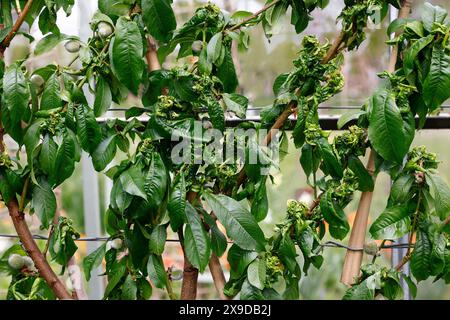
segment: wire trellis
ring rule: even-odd
[[[338,242],[332,241],[328,241],[321,244],[318,247],[320,251],[323,248],[340,248],[352,251],[365,251],[365,248],[354,248]],[[404,243],[395,243],[393,244],[385,244],[378,246],[378,250],[385,249],[402,249],[415,246],[414,244]],[[109,237],[84,237],[82,238],[74,239],[74,241],[81,242],[104,242],[112,239]],[[18,235],[5,234],[0,234],[0,238],[20,239]],[[34,239],[39,240],[48,240],[49,238],[48,236],[38,235],[32,235]],[[178,243],[181,241],[178,239],[167,239],[166,242],[174,243]],[[228,244],[233,244],[233,241],[227,241]]]

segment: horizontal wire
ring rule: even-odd
[[[319,109],[330,110],[352,110],[361,109],[361,106],[320,106]],[[112,109],[108,109],[108,111],[113,112],[125,112],[131,109],[129,108],[110,108]],[[265,108],[263,107],[250,107],[246,109],[248,110],[246,111],[255,111],[262,110]],[[450,109],[450,105],[448,106],[441,106],[440,110],[441,109]],[[207,110],[206,108],[205,111]]]
[[[355,248],[333,241],[328,241],[319,245],[319,248],[329,247],[340,248],[346,249],[350,251],[364,251],[364,248]],[[85,237],[83,238],[74,239],[74,241],[81,242],[103,242],[112,239],[108,237]],[[402,249],[414,246],[414,244],[402,243],[394,244],[384,245],[377,248],[379,249]],[[19,235],[0,234],[0,238],[6,238],[19,239]],[[37,240],[48,240],[48,236],[36,235],[32,235],[33,238]],[[166,242],[178,243],[180,239],[167,239]],[[227,241],[228,244],[233,244],[233,241]]]

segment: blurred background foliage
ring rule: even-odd
[[[287,18],[276,27],[273,37],[268,42],[261,27],[254,28],[251,32],[250,49],[244,52],[236,50],[235,55],[240,81],[239,90],[250,99],[253,112],[272,103],[273,99],[272,84],[278,75],[291,69],[292,63],[304,34],[315,34],[323,41],[331,41],[338,31],[340,25],[336,23],[336,17],[343,5],[343,0],[334,0],[323,10],[313,11],[313,20],[303,34],[297,36]],[[359,49],[351,54],[347,54],[344,69],[346,84],[343,92],[322,106],[321,115],[342,114],[345,110],[334,110],[335,107],[361,106],[381,82],[376,75],[386,69],[388,54],[386,28],[389,22],[385,21],[368,32],[368,38]],[[262,224],[263,229],[267,235],[285,214],[287,200],[307,195],[310,191],[299,163],[300,152],[290,143],[288,149],[289,153],[281,163],[280,170],[274,174],[274,183],[268,183],[270,211],[268,216]],[[300,283],[301,298],[306,299],[341,299],[346,288],[339,282],[345,249],[325,248],[325,262],[320,270],[312,269],[308,277],[304,277]],[[79,163],[73,176],[61,186],[61,208],[64,214],[74,220],[76,228],[83,234],[84,226],[82,169]],[[426,145],[429,151],[437,153],[442,162],[439,170],[446,180],[450,182],[450,150],[449,146],[450,130],[421,130],[416,137],[413,145]],[[76,8],[71,16],[67,18],[61,13],[58,23],[63,33],[70,34],[80,34],[82,39],[89,35],[82,35],[80,25],[87,24],[96,8],[96,1],[88,0],[78,0],[90,15]],[[67,64],[75,57],[65,51],[62,43],[49,53],[38,57],[31,56],[27,63],[27,67],[32,70],[50,63]],[[371,212],[371,222],[385,209],[390,183],[389,178],[384,174],[380,174],[376,186]],[[418,299],[450,299],[450,288],[442,281],[432,284],[430,280],[420,283]],[[8,50],[5,57],[7,64],[27,57],[35,44],[22,36],[17,36]],[[223,9],[232,12],[238,10],[255,11],[263,6],[264,0],[213,0]],[[179,25],[183,24],[204,1],[194,0],[174,0]],[[182,269],[182,254],[178,245],[169,243],[164,264]],[[208,274],[200,277],[199,299],[215,298],[215,291]],[[107,206],[108,197],[107,192],[108,178],[100,174],[98,178],[100,194],[100,211],[102,216]],[[0,205],[0,234],[14,234],[6,209]],[[346,209],[350,224],[353,220],[360,194],[356,194],[355,199]],[[5,298],[9,278],[0,275],[0,300]],[[0,255],[15,241],[0,238]],[[80,250],[75,257],[80,263],[86,252],[85,243],[79,243]],[[440,5],[450,11],[450,0],[430,0],[431,3]],[[121,108],[138,104],[140,100],[131,95]],[[390,264],[390,251],[384,250],[380,258],[386,265]],[[34,233],[39,233],[36,217],[30,217],[29,222]],[[170,56],[164,67],[169,68],[184,61],[175,61],[174,56]],[[414,16],[420,15],[420,7],[424,1],[416,0],[414,6]],[[36,39],[42,38],[35,24],[31,30]],[[156,290],[152,298],[165,298],[164,293]],[[111,116],[122,116],[123,114],[112,111]],[[227,266],[226,259],[222,259],[223,264]],[[126,157],[124,153],[117,157]],[[175,291],[179,284],[175,283]]]

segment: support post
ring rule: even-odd
[[[85,231],[86,237],[100,237],[101,235],[99,191],[98,180],[97,174],[94,169],[91,160],[86,153],[83,153],[82,158],[83,195],[84,219]],[[103,273],[101,266],[93,270],[93,276],[89,282],[89,294],[88,292],[89,299],[96,300],[102,299],[104,290],[104,285],[103,278],[98,276]],[[89,254],[97,249],[99,243],[95,242],[87,242],[87,254]]]

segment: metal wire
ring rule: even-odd
[[[361,109],[361,106],[320,106],[319,109],[328,110],[357,110]],[[111,108],[107,111],[114,112],[125,112],[129,110],[129,108]],[[247,108],[247,111],[260,111],[264,109],[264,107],[251,107]],[[441,106],[440,110],[450,109],[450,105],[446,106]],[[207,110],[206,108],[205,111]]]
[[[356,248],[350,247],[344,244],[333,241],[328,241],[320,245],[319,244],[319,249],[329,247],[346,249],[352,251],[364,251],[364,248]],[[414,246],[414,244],[402,243],[394,244],[384,245],[377,248],[379,249],[399,249],[406,248]],[[103,242],[111,239],[108,237],[86,237],[82,238],[74,239],[74,241],[81,242],[90,242],[88,241],[97,242]],[[4,234],[0,234],[0,238],[7,238],[18,239],[19,237],[18,235]],[[33,235],[33,238],[37,240],[46,240],[50,239],[46,236],[40,235]],[[166,242],[176,243],[181,242],[177,239],[167,239]],[[233,241],[228,241],[227,240],[228,244],[233,244]]]

